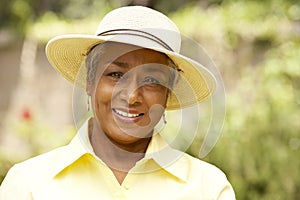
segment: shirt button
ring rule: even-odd
[[[124,189],[127,190],[130,188],[130,185],[127,183],[124,184]]]
[[[115,198],[116,199],[122,199],[123,197],[123,195],[121,191],[119,191],[115,192],[115,196],[114,194]]]

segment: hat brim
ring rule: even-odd
[[[75,34],[70,34],[66,35],[58,36],[49,41],[46,47],[46,54],[50,63],[61,75],[72,83],[74,83],[76,79],[82,63],[93,46],[107,41],[111,41],[135,45],[140,47],[154,50],[166,54],[176,65],[181,71],[179,72],[180,77],[174,86],[171,93],[168,97],[166,108],[168,110],[174,110],[189,107],[201,102],[209,98],[215,90],[216,86],[216,80],[212,73],[199,63],[178,53],[163,48],[146,39],[126,36],[99,36]]]

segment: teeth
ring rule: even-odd
[[[139,116],[141,114],[133,114],[122,111],[115,109],[115,112],[120,115],[125,117],[134,118]]]

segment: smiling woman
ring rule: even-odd
[[[138,157],[133,153],[145,153],[152,136],[154,127],[158,122],[162,116],[167,101],[168,87],[162,84],[169,82],[170,74],[167,66],[169,62],[169,58],[162,53],[147,49],[143,49],[130,45],[107,42],[99,45],[89,53],[87,67],[88,74],[90,74],[91,69],[95,68],[89,58],[96,52],[102,52],[99,58],[104,58],[98,62],[96,68],[99,79],[93,80],[87,79],[87,94],[92,97],[94,116],[93,127],[90,131],[90,139],[94,150],[97,156],[108,163],[113,163],[120,167],[110,166],[120,184],[122,183],[125,177],[115,171],[129,172],[129,168],[124,170],[124,166],[128,166],[133,167],[137,161],[142,158]],[[117,58],[110,63],[104,62],[110,58],[111,53],[116,51],[121,56]],[[125,158],[126,163],[113,155],[119,155],[122,150],[122,157]],[[103,153],[109,149],[115,152],[112,154]],[[124,149],[129,155],[124,155]]]
[[[158,12],[148,8],[137,6],[118,8],[107,14],[101,22],[95,35],[70,35],[58,36],[49,41],[46,50],[47,57],[54,68],[77,87],[83,87],[91,102],[92,115],[79,127],[78,133],[69,145],[31,159],[16,165],[10,170],[0,189],[0,199],[32,199],[37,200],[60,199],[166,199],[235,199],[233,190],[224,173],[216,167],[175,149],[170,146],[155,128],[164,115],[165,110],[183,109],[199,103],[209,98],[212,94],[216,86],[215,78],[204,66],[180,54],[180,34],[176,26],[169,18]]]

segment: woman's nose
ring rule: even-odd
[[[133,78],[128,78],[120,84],[122,84],[122,86],[120,89],[120,97],[121,99],[126,101],[129,105],[134,105],[142,102],[142,89],[140,85],[138,83],[137,78],[135,78],[131,77]]]

